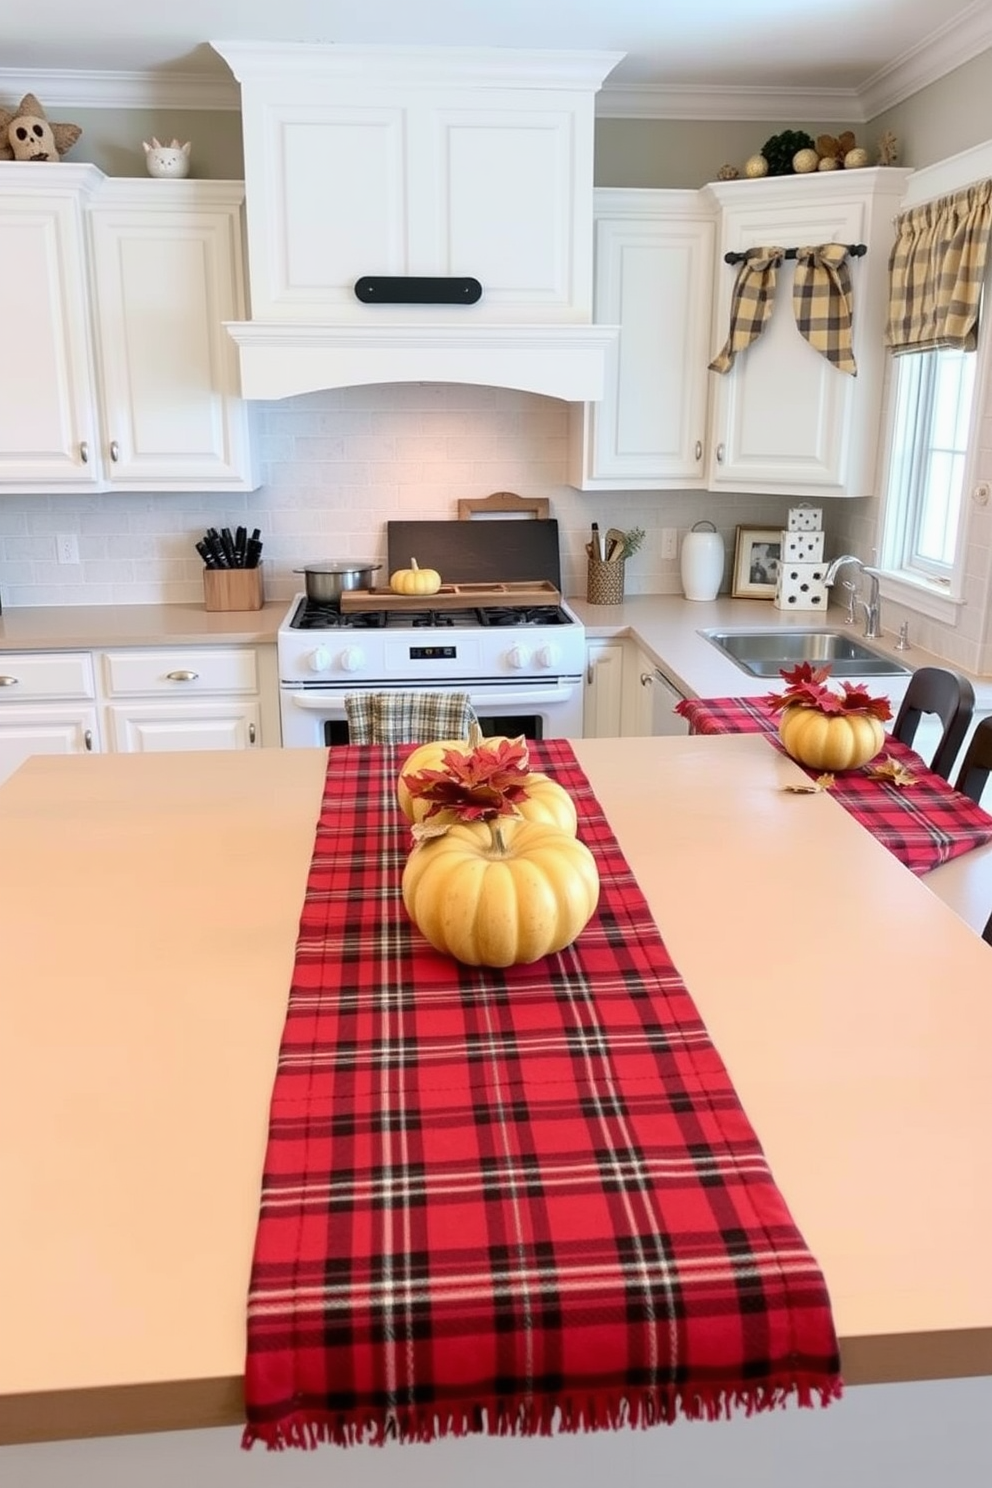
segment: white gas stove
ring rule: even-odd
[[[295,596],[277,637],[283,743],[288,747],[348,742],[345,701],[348,692],[451,688],[468,694],[485,733],[530,737],[581,737],[586,643],[583,622],[562,599],[558,527],[554,520],[393,521],[386,524],[387,550],[386,574],[409,566],[412,559],[443,574],[442,592],[414,600],[393,596],[386,590],[343,595],[335,604],[317,605],[301,595]]]
[[[351,612],[296,595],[277,633],[283,744],[289,748],[347,742],[344,699],[351,692],[450,688],[468,693],[485,732],[533,737],[582,737],[582,680],[585,663],[585,629],[579,617],[559,597],[549,604],[519,605],[487,602],[435,609],[427,597],[418,610],[365,609]]]

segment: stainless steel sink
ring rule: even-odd
[[[704,630],[699,633],[744,671],[759,677],[777,677],[781,670],[805,661],[815,666],[830,666],[830,676],[835,678],[908,674],[911,669],[877,651],[856,637],[844,633],[821,629],[768,629],[764,630]]]

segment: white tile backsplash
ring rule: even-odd
[[[626,593],[681,593],[678,559],[661,559],[660,527],[676,527],[682,535],[699,519],[711,519],[725,536],[728,588],[737,523],[783,527],[792,496],[724,496],[700,492],[581,493],[565,484],[569,406],[561,401],[507,390],[445,384],[400,384],[340,390],[254,405],[253,419],[263,485],[249,494],[117,494],[65,496],[0,495],[0,595],[5,606],[195,602],[202,600],[202,565],[192,546],[208,526],[258,526],[264,535],[266,596],[288,599],[303,586],[293,569],[323,558],[384,562],[386,521],[396,518],[455,519],[459,497],[479,498],[499,489],[548,498],[560,528],[565,593],[584,596],[586,581],[585,545],[592,520],[622,528],[642,525],[647,535],[642,549],[627,563]],[[63,566],[56,563],[55,536],[65,533],[79,537],[80,564]],[[844,503],[826,503],[827,552],[833,507]]]

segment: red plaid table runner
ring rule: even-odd
[[[599,909],[575,945],[532,965],[499,970],[466,967],[433,951],[408,921],[400,895],[401,872],[412,841],[393,794],[406,746],[347,746],[331,750],[274,1090],[248,1308],[245,1446],[425,1440],[451,1433],[529,1434],[637,1425],[828,1401],[840,1395],[837,1346],[825,1283],[773,1181],[760,1145],[569,743],[552,740],[532,747],[532,765],[554,775],[577,801],[580,835],[596,856],[602,884]]]
[[[868,774],[878,759],[861,768],[837,774],[829,793],[854,816],[909,869],[919,876],[992,840],[992,816],[929,769],[919,755],[898,741],[887,737],[883,756],[905,767],[914,777],[914,784],[901,786]],[[760,698],[684,699],[675,709],[689,721],[692,734],[765,733],[779,749],[778,716]],[[816,776],[816,770],[806,770],[810,776]]]

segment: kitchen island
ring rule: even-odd
[[[0,1443],[224,1425],[239,1421],[245,1298],[271,1087],[326,760],[323,750],[33,759],[0,789],[0,865],[2,1187],[8,1219],[0,1229]],[[776,1179],[828,1281],[849,1384],[992,1376],[992,999],[988,994],[990,951],[954,912],[963,883],[992,858],[984,848],[918,881],[827,795],[794,796],[781,787],[801,774],[760,736],[578,741],[575,747],[768,1155]],[[629,1455],[660,1433],[617,1434],[612,1450]],[[581,1442],[559,1445],[570,1461],[604,1461]],[[545,1453],[548,1442],[506,1444]],[[845,1401],[821,1416],[844,1418]],[[359,1473],[363,1453],[343,1457]]]

